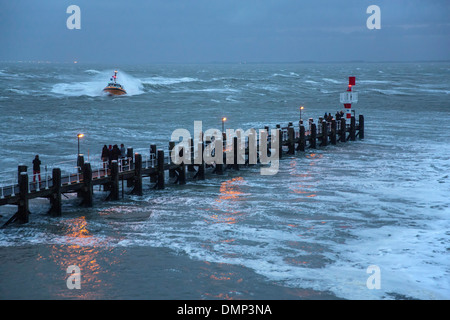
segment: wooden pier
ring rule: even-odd
[[[128,188],[132,188],[130,194],[141,196],[143,192],[142,186],[144,177],[149,177],[151,183],[155,189],[165,189],[167,171],[170,178],[175,178],[175,183],[186,184],[186,172],[193,172],[192,179],[205,180],[207,166],[204,159],[199,163],[194,163],[194,160],[177,164],[173,163],[170,156],[162,149],[157,149],[157,145],[150,145],[149,154],[144,156],[134,152],[130,147],[127,151],[127,157],[110,163],[103,163],[95,167],[88,162],[84,162],[83,156],[78,156],[76,171],[68,174],[62,174],[61,168],[56,167],[52,169],[51,176],[47,174],[41,182],[32,182],[27,171],[27,166],[19,165],[17,173],[17,183],[8,184],[0,187],[0,205],[17,205],[18,211],[1,227],[3,228],[13,222],[24,223],[29,222],[29,200],[37,198],[48,198],[50,203],[49,214],[56,217],[62,215],[62,195],[66,193],[77,193],[81,206],[92,207],[94,186],[102,185],[104,191],[109,192],[105,200],[110,201],[119,200],[121,191],[124,195],[125,181]],[[283,154],[293,155],[297,152],[305,152],[308,148],[313,149],[350,141],[355,141],[357,137],[364,140],[364,115],[359,115],[358,122],[353,116],[348,124],[345,118],[328,122],[320,118],[316,124],[311,118],[307,123],[297,122],[295,126],[291,121],[286,127],[277,126],[279,141],[279,159],[283,159]],[[223,175],[225,169],[239,170],[240,166],[259,164],[259,156],[255,157],[255,161],[251,161],[248,140],[245,146],[243,164],[239,164],[237,150],[237,137],[233,137],[233,157],[223,152],[224,162],[210,165],[213,174]],[[204,151],[205,142],[200,142],[196,149]],[[169,144],[169,153],[176,144],[172,140]],[[190,145],[192,154],[194,147],[191,139]],[[268,149],[270,149],[270,135],[268,141]],[[223,141],[224,151],[227,141]],[[269,134],[269,127],[264,128]]]

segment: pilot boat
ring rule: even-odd
[[[111,78],[109,84],[102,90],[110,95],[123,95],[127,93],[123,87],[123,86],[118,83],[117,82],[117,75],[118,71],[116,70],[115,69],[114,74]]]

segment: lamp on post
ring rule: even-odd
[[[78,145],[78,155],[80,155],[80,138],[84,137],[84,134],[81,133],[77,135]]]
[[[224,117],[222,119],[222,133],[225,131],[224,128],[225,121],[227,121],[227,119],[228,118]]]
[[[302,106],[300,106],[300,124],[302,124],[303,123],[302,118],[302,110],[305,108]]]

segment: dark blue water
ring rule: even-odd
[[[366,136],[364,140],[313,150],[282,158],[277,176],[262,176],[257,167],[225,172],[224,176],[213,175],[208,171],[206,181],[189,180],[185,187],[168,183],[165,190],[153,190],[149,181],[144,182],[144,197],[126,196],[118,202],[105,202],[106,193],[95,188],[94,208],[81,208],[75,195],[69,194],[64,199],[62,219],[46,216],[49,204],[45,198],[31,201],[30,224],[0,230],[0,298],[175,299],[450,299],[449,231],[450,153],[448,124],[450,120],[450,63],[375,64],[317,64],[139,65],[124,66],[21,63],[0,65],[0,136],[2,155],[0,162],[1,182],[5,184],[15,178],[18,163],[30,164],[35,154],[39,154],[44,165],[70,166],[77,154],[77,133],[85,133],[80,143],[81,152],[93,163],[99,160],[103,144],[123,144],[147,155],[150,143],[166,149],[173,130],[184,127],[193,133],[195,121],[203,121],[203,128],[221,128],[221,117],[227,116],[226,128],[247,129],[298,121],[300,104],[304,106],[302,118],[314,118],[343,109],[338,96],[347,89],[348,76],[355,76],[359,101],[353,109],[366,118]],[[119,71],[118,79],[130,94],[114,98],[103,95],[102,91],[116,67]],[[68,290],[66,268],[76,264],[81,270],[81,290]],[[373,264],[380,268],[381,289],[369,289],[367,268]],[[2,225],[16,211],[15,206],[2,206],[0,211]]]

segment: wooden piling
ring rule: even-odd
[[[172,159],[172,153],[175,146],[175,141],[170,141],[169,144],[169,163],[172,164],[173,164]],[[176,177],[175,169],[170,169],[169,172],[169,178],[173,178]]]
[[[154,163],[155,167],[156,165],[156,159],[157,151],[157,147],[155,144],[151,144],[153,145],[150,145],[150,164]],[[152,183],[156,183],[157,181],[157,175],[153,174],[151,175],[150,176],[150,182]],[[152,161],[153,160],[155,161]]]
[[[292,155],[295,154],[295,131],[293,127],[291,122],[290,125],[288,128],[288,151],[287,153]]]
[[[127,150],[127,162],[129,166],[129,170],[132,170],[134,163],[134,156],[133,149],[132,147],[128,147]],[[133,187],[134,179],[127,179],[127,187],[129,188]],[[122,164],[123,165],[124,165],[123,161]]]
[[[218,175],[223,175],[224,173],[223,168],[223,164],[216,163],[215,172]]]
[[[186,183],[186,165],[184,161],[184,160],[182,162],[176,170],[176,172],[178,172],[177,182],[181,185],[187,184]],[[184,159],[184,156],[185,149],[184,147],[180,149],[179,154],[180,158]]]
[[[337,138],[336,133],[336,120],[333,118],[331,122],[331,126],[330,141],[332,145],[336,145],[337,140],[335,139]]]
[[[316,148],[316,144],[317,134],[316,125],[315,123],[311,123],[310,141],[310,147],[315,149]]]
[[[327,146],[328,144],[328,128],[327,121],[325,120],[323,120],[321,124],[322,132],[322,139],[321,146]]]
[[[248,164],[251,165],[256,165],[258,162],[257,142],[257,135],[255,131],[251,130],[248,136],[248,147],[246,153],[248,156]]]
[[[20,176],[22,172],[27,172],[27,168],[29,168],[25,165],[22,164],[18,166],[18,174],[17,178],[19,179]]]
[[[238,154],[239,150],[238,150],[240,142],[239,144],[238,141],[238,137],[234,137],[233,140],[233,151],[234,155],[233,160],[233,169],[239,171],[239,167]]]
[[[16,221],[20,223],[28,223],[29,219],[29,201],[28,182],[29,184],[28,174],[25,172],[21,172],[18,183],[19,185],[19,193],[18,210],[16,214]]]
[[[350,141],[355,141],[356,139],[356,123],[355,118],[353,115],[351,118],[350,129],[350,133],[349,137]]]
[[[135,155],[134,176],[133,181],[134,179],[134,187],[130,194],[141,196],[143,195],[142,180],[142,155],[137,153]]]
[[[91,165],[89,162],[85,162],[83,166],[82,172],[83,176],[83,184],[82,189],[80,194],[83,199],[81,203],[83,206],[88,207],[92,207],[93,205],[93,191],[92,170]]]
[[[160,190],[165,188],[165,182],[164,163],[164,150],[157,150],[157,169],[158,173],[157,184],[157,189],[161,189]]]
[[[297,151],[301,151],[304,152],[305,150],[306,143],[305,138],[305,127],[302,125],[300,125],[299,130],[299,137],[298,142]]]
[[[363,115],[359,115],[359,139],[364,139],[364,117]]]
[[[341,122],[340,135],[340,142],[346,142],[346,120],[345,118],[341,118]]]
[[[189,141],[190,155],[190,162],[187,166],[188,173],[189,172],[196,172],[195,168],[194,167],[194,151],[195,151],[193,139],[191,137]]]
[[[201,164],[199,164],[197,175],[196,175],[199,180],[205,180],[205,163],[204,159],[203,154],[205,147],[204,143],[203,141],[198,143],[199,152],[201,152],[201,160],[202,158]]]
[[[128,147],[127,150],[127,159],[129,162],[130,168],[131,168],[134,162],[133,155],[134,157],[133,149],[132,147]]]
[[[50,200],[51,206],[49,211],[48,212],[51,216],[55,217],[59,217],[62,215],[61,182],[61,169],[55,167],[52,171],[52,191],[50,196]]]
[[[279,160],[281,160],[283,155],[283,135],[281,129],[276,129],[277,133],[278,141],[278,152]],[[268,131],[268,137],[270,137],[270,144],[271,142],[271,137]],[[270,154],[270,152],[266,153],[269,154]]]

